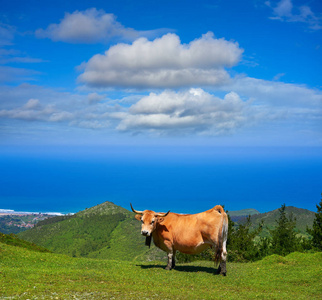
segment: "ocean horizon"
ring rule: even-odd
[[[172,153],[155,152],[151,153],[133,151],[130,155],[117,151],[101,154],[78,153],[60,155],[56,153],[34,154],[2,152],[0,158],[1,174],[0,209],[10,209],[16,211],[74,213],[107,201],[130,210],[130,202],[138,210],[150,209],[156,211],[171,211],[181,213],[195,213],[209,209],[218,204],[224,205],[226,210],[238,210],[248,208],[254,208],[261,212],[265,212],[280,208],[282,204],[316,211],[316,204],[321,200],[322,182],[322,158],[319,149],[314,149],[314,155],[306,155],[303,151],[293,152],[266,150],[262,152],[246,150],[237,154],[230,151],[194,153],[190,152]]]

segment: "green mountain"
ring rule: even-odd
[[[259,213],[253,214],[250,212],[254,212],[257,210],[248,209],[250,210],[244,210],[228,212],[231,218],[231,220],[238,224],[245,222],[248,215],[251,215],[252,228],[255,229],[262,220],[264,223],[263,232],[259,235],[265,236],[269,236],[269,229],[273,229],[276,225],[276,221],[279,217],[279,210],[277,209],[269,212],[263,213]],[[303,209],[291,206],[287,206],[285,211],[288,218],[290,218],[291,213],[296,220],[296,231],[300,234],[307,235],[306,230],[307,227],[312,228],[314,217],[315,219],[315,213],[306,209]],[[245,215],[241,215],[244,211],[249,212]]]
[[[76,257],[105,258],[127,260],[153,260],[165,257],[164,253],[160,250],[154,247],[149,248],[145,246],[145,238],[140,235],[140,223],[134,218],[133,213],[110,202],[105,202],[101,204],[69,216],[59,216],[41,221],[32,229],[19,233],[19,237],[23,239],[37,244],[57,253],[61,253]]]
[[[315,219],[315,213],[306,209],[303,209],[291,206],[289,206],[285,208],[286,216],[289,218],[291,214],[296,220],[296,230],[300,233],[306,235],[306,229],[307,227],[312,228],[314,217]],[[264,222],[264,226],[269,228],[270,229],[274,228],[276,224],[275,219],[276,221],[279,217],[279,212],[277,208],[276,210],[275,210],[257,215],[251,216],[251,220],[254,225],[260,224],[259,223],[263,220]]]

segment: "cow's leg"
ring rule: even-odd
[[[172,261],[172,265],[171,269],[174,269],[175,267],[175,262],[176,250],[174,250],[173,253]]]
[[[171,270],[173,268],[174,258],[175,251],[172,246],[172,244],[169,240],[165,240],[164,243],[164,244],[166,247],[166,251],[168,255],[168,263],[165,269],[167,270]]]
[[[219,262],[220,262],[218,268],[216,272],[216,274],[220,274],[226,276],[226,266],[227,254],[226,245],[226,241],[224,241],[222,247],[222,249],[218,248],[219,246],[215,244],[212,245],[215,250],[215,265]]]
[[[223,243],[223,247],[221,255],[221,260],[219,268],[219,273],[224,276],[226,276],[227,271],[226,268],[227,253],[226,246],[226,242],[224,239]]]
[[[173,255],[173,251],[169,252],[168,253],[168,263],[165,269],[167,270],[171,270],[173,266],[174,257]]]

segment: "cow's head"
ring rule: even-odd
[[[148,210],[140,211],[134,210],[134,209],[131,203],[130,203],[132,211],[136,214],[135,218],[140,221],[141,221],[142,225],[141,230],[141,234],[147,237],[151,236],[153,231],[156,229],[157,224],[162,222],[164,218],[168,215],[170,211],[166,213],[155,213],[154,211]]]

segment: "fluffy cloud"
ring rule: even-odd
[[[182,92],[165,91],[159,94],[152,93],[139,101],[130,107],[128,113],[115,113],[114,117],[121,119],[117,129],[123,131],[144,131],[146,130],[156,132],[159,134],[175,134],[179,132],[182,134],[193,132],[199,134],[207,134],[214,135],[231,133],[241,127],[248,125],[256,118],[256,110],[250,107],[250,103],[242,101],[237,93],[231,92],[227,94],[221,99],[210,94],[201,89],[192,89]]]
[[[91,104],[94,104],[99,102],[105,98],[107,97],[104,95],[100,95],[96,93],[91,93],[86,97],[88,98],[88,102]]]
[[[216,39],[213,34],[210,32],[193,41],[188,44],[182,44],[179,38],[176,34],[167,34],[152,41],[145,38],[139,38],[131,44],[118,44],[112,47],[102,55],[96,55],[89,60],[85,65],[84,73],[79,76],[79,81],[87,84],[91,86],[102,87],[115,87],[154,88],[170,88],[190,86],[205,86],[222,84],[227,82],[230,77],[225,68],[237,64],[241,57],[243,50],[239,48],[237,43],[227,41],[223,39]]]
[[[141,36],[154,36],[162,30],[140,32],[133,29],[124,27],[121,23],[117,22],[115,15],[106,13],[104,10],[97,10],[95,7],[84,11],[76,11],[72,13],[66,13],[64,17],[59,24],[51,24],[45,29],[38,29],[35,33],[38,38],[49,38],[55,41],[61,41],[71,43],[103,43],[108,41],[108,40],[116,38],[124,40],[133,40]]]
[[[272,19],[290,22],[300,22],[308,24],[311,29],[316,30],[322,29],[321,22],[321,17],[316,16],[309,6],[305,5],[301,6],[294,6],[291,0],[281,0],[274,6],[272,6],[270,1],[265,1],[266,5],[272,8],[274,16],[270,18]]]

